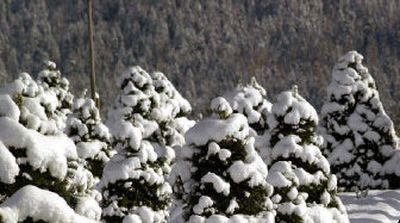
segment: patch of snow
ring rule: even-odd
[[[211,141],[216,141],[218,142],[226,138],[232,137],[240,139],[244,139],[249,133],[249,129],[247,125],[247,119],[243,115],[239,114],[233,114],[225,120],[218,120],[210,118],[199,121],[193,128],[189,129],[185,136],[186,142],[189,144],[200,145],[204,145]]]
[[[45,190],[40,189],[34,186],[29,185],[22,188],[0,205],[0,215],[4,223],[15,223],[20,222],[29,217],[31,217],[36,220],[42,220],[48,222],[71,223],[94,223],[95,221],[76,214],[59,195]]]

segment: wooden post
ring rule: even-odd
[[[96,85],[95,64],[95,54],[93,36],[94,36],[93,31],[92,7],[92,0],[87,0],[87,12],[88,26],[89,46],[90,67],[91,77],[91,96],[92,98],[95,102],[97,107],[100,108],[100,101],[96,93]]]

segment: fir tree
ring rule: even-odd
[[[399,185],[398,177],[400,173],[395,173],[398,165],[389,159],[397,157],[398,150],[397,137],[391,120],[385,112],[374,81],[367,68],[362,65],[363,56],[354,51],[351,51],[344,55],[335,66],[332,73],[332,81],[327,90],[328,96],[327,100],[323,106],[321,114],[322,119],[321,124],[321,131],[326,140],[323,151],[331,164],[332,170],[338,178],[338,185],[348,190],[356,191],[358,190],[379,188],[398,187]]]
[[[326,213],[324,222],[348,222],[345,209],[337,195],[336,177],[330,171],[329,163],[322,154],[319,147],[322,145],[322,137],[315,134],[315,129],[318,122],[318,117],[314,108],[303,98],[299,95],[295,86],[292,91],[283,92],[278,96],[277,101],[272,108],[271,114],[268,118],[268,123],[271,133],[270,143],[272,148],[271,155],[271,165],[267,181],[274,186],[274,194],[272,199],[277,205],[277,222],[306,222],[320,218],[314,214],[316,209],[320,212]]]
[[[274,216],[272,210],[272,203],[269,198],[272,191],[271,186],[266,182],[267,168],[254,148],[254,138],[249,136],[249,128],[246,117],[241,114],[232,114],[232,109],[227,101],[222,98],[213,99],[211,108],[217,115],[200,121],[185,134],[187,146],[182,149],[178,162],[174,168],[179,171],[179,176],[182,186],[175,192],[180,193],[183,205],[183,219],[171,219],[175,222],[201,222],[205,220],[223,222],[228,220],[249,222],[257,220],[264,222],[273,222]]]
[[[171,170],[170,166],[175,158],[175,153],[172,147],[181,145],[185,142],[182,135],[193,123],[183,116],[191,110],[190,104],[181,96],[163,74],[158,72],[149,74],[139,67],[132,67],[124,73],[120,82],[121,94],[118,98],[113,109],[109,114],[108,124],[113,135],[113,146],[117,153],[106,166],[100,185],[104,197],[103,208],[104,219],[108,222],[120,222],[124,219],[140,219],[144,222],[154,223],[159,222],[166,222],[168,217],[168,208],[170,207],[172,190],[166,179]]]

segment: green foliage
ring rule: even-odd
[[[26,218],[26,219],[21,222],[22,223],[50,223],[52,222],[48,222],[41,220],[33,220],[33,218],[29,217]]]
[[[126,207],[128,211],[130,208],[135,207],[146,206],[151,208],[156,211],[165,209],[168,205],[170,201],[170,196],[158,196],[157,193],[158,188],[162,186],[161,184],[155,184],[149,185],[142,177],[138,179],[119,180],[112,184],[106,189],[108,193],[107,197],[111,197],[115,196],[119,207]],[[109,205],[110,200],[106,200],[104,204]],[[129,214],[128,212],[124,214]]]
[[[278,212],[276,217],[275,221],[281,223],[304,223],[304,219],[298,215],[296,214],[294,214],[286,215]]]
[[[206,145],[186,149],[194,149],[194,155],[187,161],[191,161],[195,170],[192,174],[191,178],[195,183],[190,193],[184,202],[188,205],[185,208],[184,217],[187,221],[193,213],[193,208],[199,201],[202,196],[209,196],[213,201],[212,212],[211,209],[206,209],[200,216],[208,217],[214,214],[220,214],[229,217],[236,214],[255,216],[262,212],[268,211],[265,202],[272,193],[266,185],[249,186],[250,179],[248,179],[238,183],[233,181],[228,172],[228,170],[235,161],[245,160],[248,155],[246,151],[246,141],[228,137],[217,143],[220,148],[229,150],[231,152],[231,156],[225,160],[221,160],[218,156],[218,154],[207,154],[208,146],[211,141]],[[212,173],[223,179],[225,182],[230,184],[230,190],[229,194],[217,193],[212,183],[200,183],[203,177],[208,173]],[[232,200],[235,200],[241,205],[232,212],[226,212]]]

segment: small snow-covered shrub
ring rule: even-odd
[[[215,114],[219,114],[220,117],[214,116],[200,121],[185,134],[187,146],[181,148],[176,166],[173,168],[176,170],[175,181],[180,182],[181,187],[174,187],[175,192],[180,195],[183,213],[173,215],[172,222],[228,222],[229,218],[233,222],[273,222],[274,215],[272,203],[269,197],[272,192],[272,187],[265,181],[268,173],[266,166],[254,148],[254,138],[249,136],[249,129],[247,118],[241,114],[232,113],[232,109],[226,100],[220,98],[212,102],[212,108]]]
[[[336,179],[335,175],[331,174],[329,163],[319,150],[322,143],[322,137],[315,133],[315,129],[318,122],[318,117],[314,108],[303,98],[297,93],[297,86],[295,86],[292,91],[287,91],[280,94],[272,108],[271,114],[268,118],[268,124],[270,128],[271,163],[267,180],[274,188],[274,193],[272,197],[272,201],[277,204],[277,222],[321,222],[312,219],[316,218],[314,210],[318,209],[330,214],[323,222],[348,222],[348,220],[344,206],[336,195],[337,191]]]
[[[332,80],[327,90],[328,95],[327,100],[323,106],[321,113],[321,132],[326,139],[323,152],[327,156],[332,168],[338,179],[338,185],[348,190],[355,191],[370,188],[388,188],[399,187],[399,181],[400,171],[398,167],[398,145],[393,123],[385,112],[378,93],[374,80],[368,70],[362,63],[363,57],[355,51],[351,51],[344,55],[335,66],[332,73]]]

